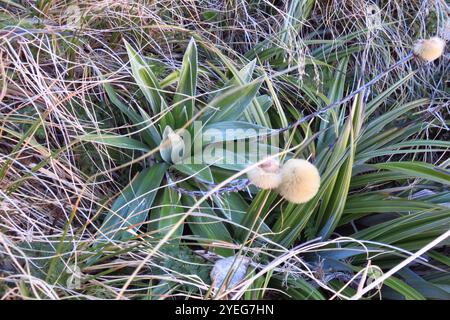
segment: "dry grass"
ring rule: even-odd
[[[131,107],[145,106],[132,76],[123,39],[147,57],[161,79],[181,67],[184,51],[191,36],[195,37],[203,50],[199,50],[199,74],[196,100],[204,104],[206,96],[220,89],[227,72],[223,62],[211,58],[212,50],[219,50],[239,69],[245,64],[255,48],[262,51],[272,48],[274,54],[265,60],[258,55],[258,73],[267,75],[269,85],[265,91],[280,101],[286,116],[277,120],[277,129],[296,117],[289,107],[306,112],[316,111],[318,106],[297,81],[314,92],[325,92],[331,81],[330,73],[323,61],[332,64],[344,56],[350,57],[348,77],[349,91],[357,89],[359,79],[371,79],[410,52],[414,40],[436,34],[449,40],[449,6],[443,1],[382,1],[380,7],[366,5],[366,1],[244,1],[102,1],[83,1],[76,7],[68,7],[65,1],[42,1],[41,8],[31,1],[18,1],[17,7],[0,0],[0,295],[4,299],[152,299],[188,297],[195,299],[260,299],[265,296],[286,298],[279,288],[268,283],[273,280],[295,290],[285,292],[295,299],[310,286],[317,289],[327,298],[350,299],[374,258],[390,254],[402,261],[413,254],[402,245],[383,243],[374,246],[370,240],[339,236],[307,242],[307,236],[295,245],[286,246],[272,239],[280,232],[265,233],[208,213],[209,206],[228,199],[207,194],[192,206],[183,208],[185,216],[204,217],[250,232],[250,242],[213,241],[186,233],[180,237],[184,245],[173,250],[168,243],[175,228],[158,238],[159,230],[148,232],[144,229],[125,242],[110,239],[97,248],[101,218],[109,212],[113,201],[141,169],[156,161],[153,153],[143,156],[98,144],[82,143],[77,137],[90,133],[133,135],[141,130],[138,126],[128,123],[106,96],[103,83],[110,82]],[[381,93],[413,70],[417,73],[389,98],[376,113],[383,114],[395,103],[401,104],[426,97],[434,101],[412,112],[409,120],[423,121],[423,126],[415,135],[416,139],[448,140],[449,93],[447,88],[448,58],[442,58],[439,62],[422,66],[416,58],[408,61],[373,86],[367,96]],[[207,277],[213,263],[220,255],[216,249],[234,249],[253,259],[246,280],[236,288],[213,292]],[[349,248],[364,253],[350,271],[330,271],[310,258],[332,249],[345,251]],[[414,154],[412,159],[421,159],[448,171],[447,150]],[[443,266],[435,261],[416,259],[418,267],[442,270]],[[281,210],[277,202],[267,208],[260,208],[262,217]],[[171,83],[163,91],[172,92],[177,85]],[[327,44],[331,44],[329,57],[323,54]],[[105,81],[99,78],[97,70],[105,76]],[[393,157],[381,155],[385,162]],[[71,274],[73,266],[82,266]],[[402,184],[391,188],[408,188]],[[230,181],[244,174],[239,172]]]

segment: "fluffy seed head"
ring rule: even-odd
[[[269,159],[264,162],[250,170],[247,175],[251,183],[258,187],[262,189],[272,189],[276,188],[280,185],[281,181],[280,170],[280,165],[278,159]]]
[[[320,176],[316,167],[308,161],[300,159],[289,159],[283,166],[281,170],[281,183],[278,189],[279,193],[287,200],[294,203],[304,203],[312,199],[318,192],[320,185]]]
[[[433,61],[439,58],[443,54],[445,47],[445,41],[438,37],[433,37],[429,39],[423,39],[416,41],[413,48],[414,54],[427,61]]]

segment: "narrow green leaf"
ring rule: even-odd
[[[211,171],[208,165],[200,164],[176,164],[172,166],[172,168],[183,173],[188,176],[192,176],[201,181],[204,181],[208,183],[214,183],[214,179],[213,179]]]
[[[151,220],[156,222],[151,224],[154,229],[159,231],[159,235],[162,237],[173,228],[173,227],[182,217],[182,213],[184,212],[184,208],[182,207],[180,195],[179,196],[178,192],[169,187],[165,188],[162,198],[161,207],[159,211],[159,215],[156,216],[156,219]],[[179,242],[179,238],[183,235],[184,226],[183,223],[173,234],[171,238]]]
[[[379,169],[389,170],[389,171],[402,174],[409,175],[428,180],[433,181],[447,185],[450,185],[450,171],[440,168],[428,163],[415,161],[409,162],[405,161],[403,162],[392,162],[382,163],[371,165],[372,166]]]
[[[113,88],[109,83],[105,82],[104,81],[103,85],[108,96],[112,103],[133,122],[133,124],[137,125],[141,128],[146,126],[144,119],[137,113],[130,109],[122,102],[117,94]],[[144,141],[152,148],[154,148],[160,144],[160,138],[153,125],[146,130],[144,129],[141,134]],[[156,134],[153,133],[156,132]]]
[[[408,112],[425,104],[429,103],[429,99],[420,99],[405,104],[400,106],[395,106],[391,111],[387,112],[370,122],[370,123],[365,130],[363,134],[363,140],[377,135],[384,128],[389,125],[395,120],[399,118]]]
[[[203,132],[207,132],[209,130],[214,133],[215,143],[223,141],[229,141],[243,139],[254,138],[258,138],[261,136],[269,135],[273,130],[262,126],[244,121],[224,121],[220,122],[216,122],[211,124],[207,124],[203,130]]]
[[[242,113],[250,104],[261,86],[261,81],[255,81],[248,84],[237,87],[227,91],[219,96],[213,99],[208,106],[211,110],[206,117],[207,123],[212,123],[224,121],[232,121],[238,119]]]
[[[158,114],[160,112],[165,109],[166,106],[161,89],[159,85],[159,82],[154,74],[151,69],[144,60],[132,47],[129,43],[125,41],[125,44],[128,54],[134,79],[149,103],[152,110],[154,114]]]
[[[378,95],[367,104],[366,113],[365,115],[366,119],[384,102],[386,101],[387,97],[397,90],[399,87],[405,83],[415,75],[415,72],[411,72],[403,78],[398,81],[383,92]]]
[[[384,281],[384,284],[399,293],[404,296],[406,300],[425,300],[425,297],[422,295],[416,290],[410,286],[408,285],[403,281],[395,277],[390,277]]]
[[[193,233],[193,234],[197,236],[200,243],[208,245],[209,244],[220,241],[228,243],[233,243],[233,240],[229,232],[223,222],[218,219],[217,215],[211,207],[205,202],[203,202],[200,207],[196,209],[194,214],[188,217],[189,227]],[[224,256],[229,256],[234,254],[234,250],[220,247],[216,245],[209,247],[215,252]],[[185,206],[192,207],[196,201],[190,197],[183,195],[182,201]]]
[[[197,47],[194,38],[192,38],[189,43],[184,55],[177,88],[173,103],[176,105],[174,109],[174,114],[177,115],[176,128],[182,127],[185,123],[193,117],[194,111],[198,72],[197,51]]]
[[[100,239],[126,240],[133,237],[133,233],[146,221],[149,209],[151,208],[157,192],[165,173],[167,169],[167,165],[163,164],[156,164],[151,167],[144,170],[132,181],[130,185],[125,188],[121,194],[115,201],[110,211],[105,217],[102,225],[99,230],[100,235]],[[128,231],[130,228],[133,232]]]

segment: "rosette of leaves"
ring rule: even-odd
[[[250,160],[248,152],[228,150],[206,163],[199,162],[198,154],[194,147],[194,142],[183,139],[179,132],[183,130],[195,135],[194,120],[200,121],[203,133],[213,129],[215,136],[212,141],[201,140],[200,152],[226,142],[230,139],[247,139],[259,144],[258,137],[245,131],[249,129],[271,131],[266,127],[268,119],[265,113],[272,103],[270,96],[259,94],[262,79],[253,79],[256,64],[254,60],[237,71],[230,62],[226,61],[231,77],[224,80],[223,87],[206,97],[206,102],[198,98],[197,83],[199,72],[197,46],[195,40],[191,39],[183,57],[181,68],[171,73],[165,79],[158,79],[151,65],[129,43],[125,44],[127,49],[132,75],[144,99],[146,107],[133,108],[126,104],[112,85],[105,81],[104,87],[109,99],[139,131],[133,137],[113,135],[89,134],[78,138],[84,141],[120,148],[130,149],[136,152],[147,153],[152,157],[151,164],[144,168],[119,195],[106,215],[98,232],[100,241],[124,241],[136,237],[139,232],[148,232],[161,236],[180,219],[181,213],[195,202],[195,196],[190,195],[189,191],[201,191],[205,193],[213,186],[227,178],[232,174],[243,169]],[[185,230],[182,224],[173,237],[177,239],[185,233],[192,234],[205,243],[220,240],[232,243],[232,231],[223,223],[211,218],[217,216],[216,211],[205,202],[199,210],[198,214],[188,218],[189,230]],[[242,135],[229,137],[225,134],[228,129],[241,130]],[[218,161],[223,156],[239,160],[231,164]],[[176,183],[176,187],[188,191],[181,193],[167,184]],[[168,84],[177,83],[175,92],[170,92]],[[219,253],[228,255],[232,252],[227,249],[217,249]],[[239,222],[243,213],[231,218]],[[181,152],[185,147],[192,152]],[[262,147],[272,147],[261,143]],[[222,54],[219,58],[226,59]],[[188,149],[187,143],[192,143]]]

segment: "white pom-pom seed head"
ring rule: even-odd
[[[423,39],[416,41],[413,48],[414,54],[419,57],[426,61],[430,62],[435,60],[439,58],[443,54],[445,47],[445,41],[438,37],[433,37],[429,39]]]
[[[281,170],[281,183],[278,189],[279,193],[287,200],[294,203],[304,203],[312,199],[318,192],[320,185],[320,175],[316,167],[308,161],[300,159],[289,159],[283,166]]]
[[[259,188],[264,189],[274,189],[278,187],[281,182],[280,169],[280,165],[278,159],[269,159],[264,162],[248,171],[247,175],[251,183]]]

